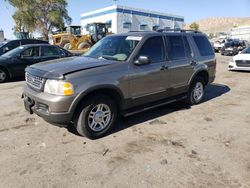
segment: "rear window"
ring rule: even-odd
[[[193,36],[193,38],[197,46],[201,56],[207,56],[214,55],[214,52],[209,41],[208,40],[205,36]]]

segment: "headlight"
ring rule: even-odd
[[[74,92],[73,85],[71,83],[59,80],[47,80],[45,84],[44,91],[45,93],[54,94],[52,95],[69,96],[74,94]]]

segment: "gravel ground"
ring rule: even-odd
[[[218,56],[217,63],[217,75],[215,83],[207,87],[204,102],[200,105],[189,107],[181,103],[176,103],[126,118],[121,118],[115,130],[110,135],[98,140],[91,140],[77,135],[73,129],[60,128],[47,123],[37,116],[27,114],[23,107],[21,96],[23,81],[14,81],[0,85],[1,98],[0,103],[1,108],[0,119],[0,187],[6,188],[11,187],[51,187],[55,188],[78,187],[144,187],[208,187],[215,188],[219,187],[246,188],[250,186],[250,73],[242,72],[227,72],[227,64],[230,58]]]

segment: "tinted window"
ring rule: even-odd
[[[186,50],[184,44],[183,37],[181,36],[169,36],[168,39],[168,55],[170,60],[182,59],[186,58]],[[190,48],[189,51],[191,51]]]
[[[8,51],[9,51],[18,47],[19,45],[20,47],[20,41],[14,41],[12,42],[11,42],[5,46],[8,47]]]
[[[161,36],[157,36],[149,39],[144,43],[138,55],[138,57],[141,56],[147,56],[152,63],[164,61],[165,59],[165,55],[164,44],[163,40]]]
[[[246,49],[241,53],[246,54],[250,54],[250,47]]]
[[[21,53],[21,56],[24,57],[39,57],[39,47],[38,46],[36,47],[32,47],[25,50]]]
[[[192,52],[190,46],[188,42],[187,37],[183,37],[184,45],[185,46],[186,56],[189,58],[193,57],[192,56]]]
[[[33,41],[31,40],[25,40],[21,41],[21,44],[24,45],[29,44],[33,44]]]
[[[41,56],[59,56],[63,54],[63,52],[59,49],[53,46],[42,46],[42,51]]]
[[[214,55],[214,52],[209,41],[208,40],[205,36],[193,36],[195,42],[197,46],[201,56],[205,56]]]

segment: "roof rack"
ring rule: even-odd
[[[200,31],[192,30],[178,29],[160,29],[156,31],[159,32],[186,32],[184,33],[188,32],[199,33],[202,33]]]
[[[149,31],[143,30],[145,31],[128,31],[128,33],[133,32],[131,33],[136,32],[151,32],[153,31]]]

